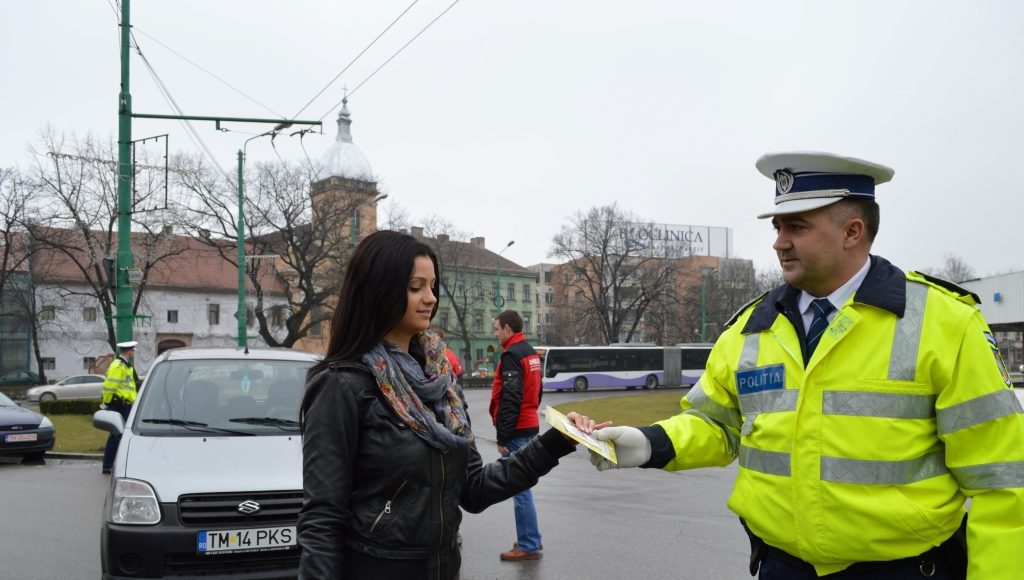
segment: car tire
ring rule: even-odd
[[[45,392],[40,395],[39,399],[40,403],[46,401],[56,401],[57,399],[56,395],[51,392]]]
[[[659,386],[658,379],[656,375],[648,375],[646,378],[645,383],[643,387],[645,389],[654,389]]]
[[[578,392],[584,392],[588,390],[588,382],[586,377],[578,376],[573,381],[573,391]]]
[[[46,452],[42,450],[42,452],[29,453],[23,455],[23,462],[32,462],[39,461],[43,460]]]

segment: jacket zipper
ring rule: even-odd
[[[384,508],[378,513],[368,533],[372,535],[375,529],[382,519],[385,514],[391,514],[391,505],[393,501],[408,482],[408,480],[404,480],[397,490],[395,491],[390,500],[386,501]]]

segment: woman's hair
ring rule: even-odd
[[[436,296],[440,277],[436,254],[428,245],[407,234],[386,230],[382,230],[369,235],[358,245],[347,266],[331,325],[330,340],[324,359],[309,371],[310,378],[334,362],[355,360],[368,351],[401,322],[407,309],[408,289],[416,258],[420,256],[429,257],[433,264],[435,280],[432,289]],[[431,320],[439,307],[435,304],[431,316]]]

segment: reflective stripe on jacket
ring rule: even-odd
[[[115,397],[123,399],[132,404],[136,398],[136,392],[135,375],[132,367],[120,357],[116,357],[109,365],[103,385],[102,397],[104,404],[109,404]]]
[[[765,542],[813,564],[820,575],[840,571],[856,561],[882,561],[919,555],[950,537],[961,523],[967,497],[973,497],[968,520],[968,579],[1020,578],[1024,560],[1024,413],[1008,382],[997,346],[970,293],[912,272],[906,275],[883,259],[873,256],[871,268],[860,289],[836,314],[805,368],[802,358],[796,288],[782,286],[742,313],[715,345],[702,378],[681,401],[682,414],[658,423],[668,441],[658,441],[657,427],[645,428],[655,453],[650,464],[672,470],[727,464],[738,457],[739,469],[729,506]]]

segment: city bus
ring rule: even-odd
[[[561,390],[586,391],[591,388],[641,388],[649,389],[665,386],[693,385],[698,381],[704,370],[712,344],[679,344],[674,346],[630,345],[562,347],[558,346],[539,346],[534,348],[542,358],[542,387],[546,390]]]

